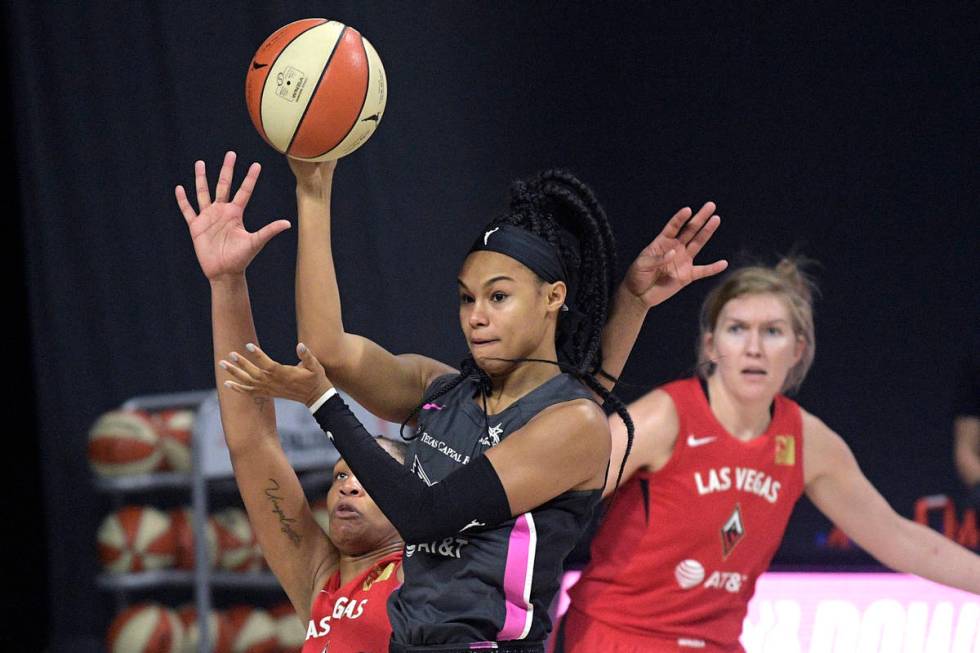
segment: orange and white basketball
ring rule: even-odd
[[[278,647],[275,623],[271,616],[264,610],[247,606],[235,606],[225,611],[225,617],[231,625],[233,635],[232,640],[232,653],[278,653]]]
[[[117,615],[111,624],[107,636],[106,646],[109,653],[181,653],[183,634],[183,626],[176,613],[168,608],[157,604],[145,603],[132,606]]]
[[[105,476],[116,476],[149,473],[157,468],[163,456],[158,435],[146,413],[142,411],[119,410],[106,413],[100,417],[90,429],[88,444],[88,457],[91,467],[97,474]]]
[[[105,517],[97,533],[97,539],[100,560],[106,570],[115,573],[138,572],[172,567],[176,557],[176,541],[171,525],[170,517],[166,513],[149,506],[127,506]]]
[[[193,513],[188,507],[173,509],[169,512],[176,545],[176,555],[175,568],[189,570],[194,569],[195,557],[193,522]],[[216,528],[213,518],[208,517],[205,522],[205,535],[207,546],[209,567],[213,568],[217,565],[218,553],[218,545]]]
[[[208,630],[209,650],[213,653],[231,653],[232,627],[222,613],[212,611],[208,620]],[[183,625],[182,653],[197,653],[200,637],[200,633],[196,608],[191,603],[178,608],[177,613]]]
[[[334,160],[351,153],[369,138],[381,120],[387,100],[387,80],[381,60],[372,45],[355,29],[338,22],[319,18],[311,18],[293,22],[277,30],[262,43],[252,60],[246,78],[245,96],[249,114],[260,135],[277,150],[295,158],[312,161]]]
[[[218,549],[218,564],[220,568],[232,571],[256,571],[263,568],[263,556],[245,511],[239,508],[229,508],[215,514],[213,518],[217,535]]]
[[[305,642],[306,630],[291,604],[283,603],[272,608],[269,612],[275,623],[277,641],[280,653],[300,653]]]
[[[188,409],[171,409],[152,414],[151,420],[159,436],[162,455],[160,469],[181,472],[190,472],[192,464],[191,459],[192,451],[191,447],[192,433],[196,412]]]

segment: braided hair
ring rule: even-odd
[[[632,421],[624,403],[598,382],[596,373],[616,381],[602,370],[601,336],[608,317],[614,289],[615,243],[609,220],[591,189],[567,170],[551,169],[529,179],[516,181],[511,185],[509,210],[486,226],[485,232],[504,225],[519,227],[545,240],[555,248],[567,276],[566,310],[559,312],[556,334],[557,361],[527,358],[515,359],[510,362],[534,362],[555,364],[564,372],[571,374],[595,392],[621,416],[627,428],[627,447],[617,478],[617,487],[632,446],[634,429]],[[475,380],[485,400],[492,387],[489,376],[469,356],[460,364],[460,374],[437,389],[416,406],[403,423],[402,428],[418,415],[422,407],[447,393],[467,379]]]

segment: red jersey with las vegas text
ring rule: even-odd
[[[402,563],[403,551],[387,556],[345,585],[341,587],[339,570],[328,578],[323,589],[314,598],[302,653],[388,653],[391,629],[387,613],[387,601],[391,592],[399,586],[398,570]]]
[[[740,651],[739,639],[745,614],[758,577],[766,570],[781,540],[793,507],[803,491],[802,420],[799,405],[780,394],[775,399],[770,423],[764,434],[745,442],[729,434],[714,416],[698,378],[669,383],[661,388],[671,397],[679,418],[679,430],[671,458],[659,472],[639,471],[616,495],[592,546],[592,561],[571,591],[572,607],[579,613],[628,633],[677,642],[678,649]]]

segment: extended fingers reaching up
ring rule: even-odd
[[[225,156],[219,173],[213,203],[207,180],[205,162],[198,160],[195,164],[195,187],[198,211],[194,210],[182,185],[175,186],[175,195],[178,207],[189,228],[199,262],[206,276],[212,280],[223,275],[243,273],[246,267],[271,238],[290,227],[290,223],[285,220],[277,220],[252,233],[246,230],[243,223],[245,209],[251,198],[262,167],[257,163],[252,163],[232,201],[228,200],[232,185],[236,154],[230,150]]]

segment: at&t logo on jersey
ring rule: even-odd
[[[692,559],[687,559],[678,564],[675,568],[674,575],[679,586],[686,591],[699,586],[709,589],[720,589],[734,594],[740,592],[747,579],[746,575],[735,572],[715,571],[705,580],[705,569],[699,561]]]
[[[334,605],[333,613],[322,618],[317,622],[310,620],[308,624],[306,639],[323,637],[329,634],[331,628],[330,624],[331,620],[335,620],[343,618],[352,619],[358,619],[363,613],[368,599],[356,600],[352,601],[347,597],[338,597]]]
[[[459,537],[448,537],[440,541],[420,543],[406,544],[405,551],[405,556],[410,558],[417,553],[427,553],[431,555],[435,555],[459,559],[463,548],[469,543],[469,540]]]

